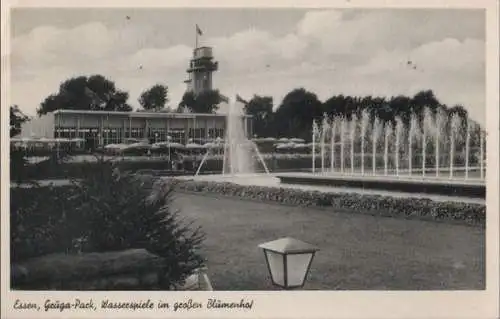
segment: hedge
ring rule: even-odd
[[[241,185],[228,182],[221,182],[188,180],[182,181],[177,180],[177,190],[198,193],[209,193],[261,201],[268,201],[297,206],[312,207],[320,207],[345,212],[394,217],[413,218],[436,221],[458,222],[464,224],[485,226],[486,208],[484,204],[445,201],[435,201],[423,198],[405,198],[377,195],[370,195],[355,193],[333,193],[296,189]],[[166,178],[164,182],[169,182],[174,178]]]
[[[52,158],[51,159],[40,163],[27,165],[24,168],[23,177],[29,179],[39,179],[80,178],[84,177],[84,169],[98,163],[90,162],[72,162],[74,161],[58,162]],[[172,164],[165,159],[152,159],[146,158],[142,159],[138,158],[137,160],[117,160],[115,163],[121,171],[125,171],[136,172],[140,170],[156,170],[171,171]],[[281,171],[292,170],[297,171],[309,168],[311,167],[311,158],[306,158],[278,157],[274,159],[270,158],[266,160],[266,165],[270,171]],[[201,169],[201,173],[206,173],[221,172],[223,164],[222,159],[212,159],[206,161]],[[189,157],[184,160],[182,172],[185,175],[193,175],[196,171],[199,165],[201,158],[196,158]],[[263,172],[264,170],[261,164],[257,164],[256,169]],[[177,173],[172,173],[172,175],[180,175]],[[319,159],[316,164],[319,165]]]

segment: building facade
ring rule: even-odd
[[[33,119],[22,126],[21,137],[75,138],[85,139],[86,141],[100,146],[110,144],[123,143],[128,139],[138,139],[153,142],[170,141],[183,144],[187,144],[190,140],[210,141],[219,138],[224,139],[226,127],[226,116],[222,114],[167,113],[159,112],[120,112],[65,110],[57,110],[52,113]],[[252,117],[247,115],[241,118],[243,127],[248,137],[252,137]]]

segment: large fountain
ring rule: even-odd
[[[393,120],[385,121],[366,112],[345,117],[325,117],[313,122],[312,145],[312,171],[297,173],[278,173],[270,174],[256,144],[247,137],[246,129],[242,116],[243,106],[234,103],[228,105],[226,137],[218,149],[223,149],[223,174],[197,177],[206,180],[230,180],[236,184],[308,188],[336,191],[359,191],[377,193],[384,192],[431,196],[442,196],[447,200],[451,198],[484,199],[486,191],[485,180],[485,147],[486,133],[477,123],[456,113],[449,114],[446,110],[425,108],[420,114],[414,114],[409,117],[397,117]],[[208,150],[199,167],[197,175],[212,150]],[[255,174],[263,169],[266,174]]]
[[[346,175],[370,175],[403,177],[410,176],[427,179],[436,178],[484,180],[485,176],[484,158],[485,132],[477,123],[456,113],[449,115],[442,110],[432,111],[426,107],[421,116],[413,114],[408,120],[398,117],[393,121],[384,122],[365,111],[359,116],[329,118],[326,114],[321,121],[314,121],[312,139],[314,144],[319,143],[320,172],[340,173]],[[312,155],[314,163],[318,152],[315,147]],[[312,172],[316,172],[314,164]]]
[[[256,144],[248,138],[245,122],[243,119],[243,103],[237,102],[225,104],[224,108],[228,110],[226,121],[226,131],[224,141],[217,141],[224,144],[220,145],[223,150],[223,164],[222,175],[243,176],[254,175],[259,165],[263,168],[267,175],[269,172],[267,166]],[[208,149],[199,166],[195,175],[197,176],[206,160],[211,154],[211,149]]]
[[[297,183],[306,184],[402,190],[414,192],[435,193],[483,197],[485,193],[485,131],[474,121],[457,113],[450,113],[443,109],[424,108],[421,114],[413,114],[410,118],[397,117],[393,120],[385,121],[370,114],[366,111],[346,117],[329,117],[325,114],[323,118],[313,123],[312,138],[313,143],[312,160],[312,173],[278,175],[282,183]],[[315,166],[319,155],[319,169]]]

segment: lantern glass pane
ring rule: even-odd
[[[284,260],[283,255],[275,252],[269,251],[266,250],[266,254],[269,265],[269,269],[274,283],[281,286],[284,286]]]
[[[286,256],[287,260],[287,265],[288,271],[287,270],[288,281],[288,286],[302,286],[304,282],[310,261],[313,255],[312,253],[307,253],[303,254],[291,254]]]

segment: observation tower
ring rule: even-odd
[[[193,92],[195,96],[203,92],[212,90],[212,83],[213,79],[212,76],[213,72],[218,70],[218,62],[214,61],[213,55],[211,47],[196,47],[193,52],[193,56],[190,62],[189,68],[187,70],[188,75],[188,79],[184,81],[187,85],[187,91]]]

